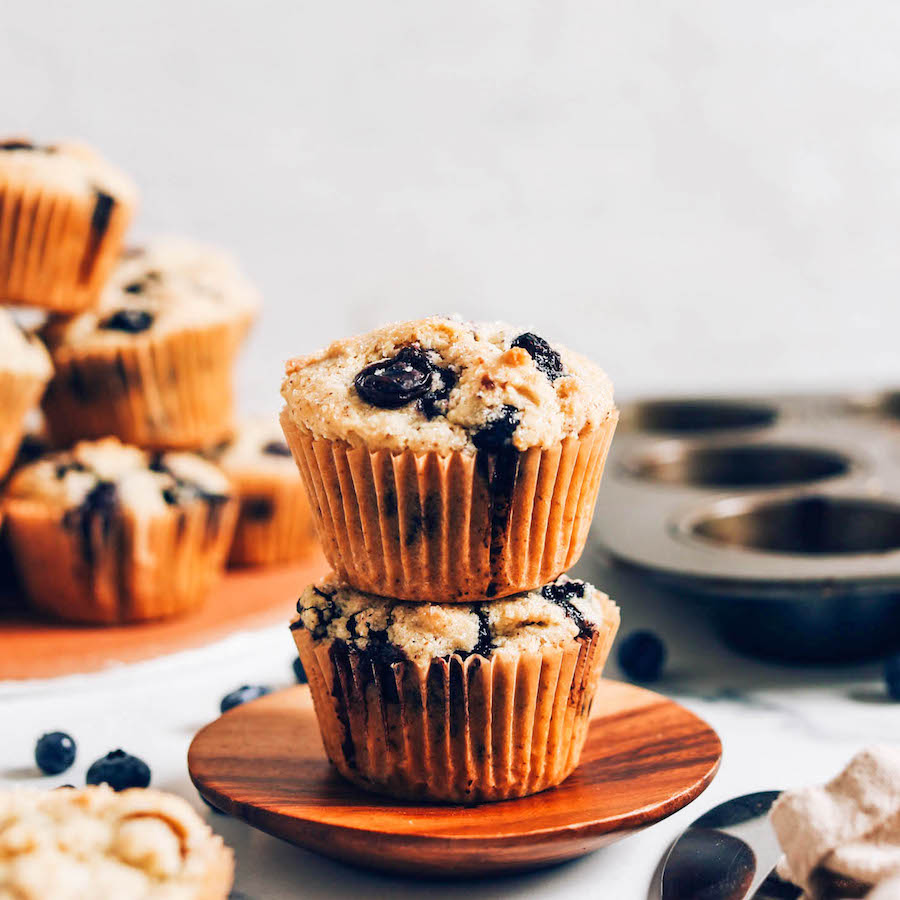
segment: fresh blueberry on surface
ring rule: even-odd
[[[623,639],[618,649],[618,664],[623,673],[632,681],[647,683],[657,681],[661,676],[666,657],[666,649],[661,639],[651,631],[634,631]]]
[[[113,790],[118,791],[135,787],[143,788],[149,785],[151,778],[150,769],[144,761],[117,748],[94,762],[87,771],[86,784],[93,785],[107,783]]]
[[[511,445],[513,435],[519,423],[521,414],[519,409],[511,405],[503,405],[495,416],[472,435],[472,441],[477,450],[494,451]]]
[[[424,351],[411,347],[403,348],[395,357],[385,359],[370,365],[361,370],[354,379],[356,390],[363,400],[379,408],[397,409],[425,395],[431,387],[435,368]]]
[[[900,701],[900,653],[886,659],[884,673],[887,690],[889,695],[893,700]]]
[[[303,684],[308,683],[308,678],[304,669],[301,659],[298,657],[293,660],[292,666],[295,678],[298,684]]]
[[[222,714],[238,706],[250,701],[257,699],[270,693],[272,689],[270,687],[261,685],[244,685],[228,694],[221,700],[220,709]]]
[[[117,311],[100,322],[99,327],[106,330],[115,330],[130,333],[140,333],[150,328],[155,318],[151,313],[144,310],[123,308]]]
[[[511,343],[511,347],[524,349],[532,358],[537,369],[545,374],[551,382],[564,375],[560,354],[552,348],[547,341],[534,333],[526,332],[515,338]]]
[[[35,745],[35,761],[40,770],[46,775],[55,775],[63,772],[70,768],[76,757],[76,743],[69,735],[63,732],[51,732],[41,736]]]

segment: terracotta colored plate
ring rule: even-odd
[[[230,571],[213,591],[204,606],[196,612],[172,619],[126,626],[82,626],[29,617],[5,604],[6,612],[0,612],[0,680],[40,678],[95,671],[119,663],[134,662],[210,643],[238,630],[254,628],[289,620],[301,589],[329,571],[324,559],[318,552],[304,562],[286,567],[259,569],[248,568]]]
[[[368,794],[343,780],[326,762],[307,686],[293,687],[237,708],[199,731],[188,754],[189,773],[203,796],[218,808],[269,833],[310,850],[348,862],[411,875],[463,876],[531,869],[578,857],[663,819],[692,801],[709,785],[717,770],[722,751],[718,736],[706,723],[674,702],[648,690],[604,680],[595,701],[593,721],[579,769],[559,787],[524,799],[468,807],[412,804]]]

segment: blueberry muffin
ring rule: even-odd
[[[129,443],[152,449],[205,449],[231,436],[233,405],[232,372],[235,356],[258,307],[258,295],[228,258],[207,247],[183,240],[166,239],[127,253],[121,259],[96,307],[70,319],[54,318],[42,330],[57,369],[44,398],[44,409],[53,439],[62,444],[112,434]]]
[[[497,323],[472,323],[437,317],[387,326],[365,335],[333,343],[328,349],[288,362],[283,387],[282,425],[307,488],[326,557],[339,575],[358,588],[401,599],[428,598],[435,602],[462,602],[509,594],[546,584],[575,563],[583,550],[607,453],[618,417],[608,376],[588,360],[537,335]]]
[[[131,789],[116,793],[105,785],[80,789],[69,788],[43,792],[21,789],[0,792],[0,900],[226,900],[233,881],[233,853],[182,798],[155,790]]]
[[[308,555],[318,544],[306,493],[275,417],[270,420],[243,421],[239,426],[232,441],[216,449],[213,457],[229,477],[240,503],[238,522],[229,557],[231,565],[270,565],[292,561]]]
[[[234,530],[237,508],[228,480],[216,466],[196,455],[182,452],[149,453],[111,438],[77,444],[71,451],[51,454],[15,472],[3,499],[8,543],[31,607],[63,619],[92,623],[124,623],[171,616],[198,607],[222,572]]]
[[[773,805],[770,815],[772,825],[785,855],[778,868],[779,874],[804,889],[804,897],[816,900],[878,896],[875,888],[882,890],[884,897],[897,897],[900,886],[900,748],[888,745],[876,745],[860,751],[840,774],[823,786],[811,786],[783,792]]]
[[[0,308],[0,480],[6,474],[13,462],[24,434],[27,414],[38,402],[46,384],[52,373],[50,358],[41,342],[33,335],[20,329],[8,313]]]
[[[584,582],[561,578],[539,590],[473,604],[411,603],[364,594],[331,576],[303,592],[292,630],[309,682],[326,752],[343,776],[366,789],[406,798],[465,803],[520,797],[559,784],[577,765],[587,732],[592,699],[619,623],[619,609],[607,596]]]
[[[62,313],[75,313],[94,304],[119,252],[137,202],[137,192],[131,181],[90,149],[74,142],[40,146],[26,139],[0,140],[0,302],[31,305]]]

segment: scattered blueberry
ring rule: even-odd
[[[292,664],[293,670],[297,683],[302,684],[308,683],[308,678],[302,663],[301,659],[298,657],[294,659]]]
[[[475,447],[480,450],[493,451],[498,450],[511,444],[512,436],[518,426],[521,413],[516,407],[509,405],[503,405],[495,416],[483,425],[472,437],[472,441]]]
[[[291,456],[291,452],[287,444],[283,441],[278,440],[274,440],[267,443],[262,447],[262,451],[264,454],[271,455],[283,456],[287,457]]]
[[[889,696],[896,701],[900,701],[900,654],[896,654],[886,660],[884,669],[886,686]]]
[[[143,788],[149,785],[151,778],[150,769],[144,761],[117,748],[94,762],[87,771],[86,784],[93,785],[107,783],[114,791],[119,791],[129,788],[138,787]]]
[[[145,310],[133,309],[120,309],[100,322],[98,327],[108,330],[114,330],[132,333],[138,333],[149,329],[153,323],[155,317]]]
[[[35,760],[37,765],[44,774],[55,775],[63,772],[70,768],[76,757],[76,743],[69,735],[63,732],[50,732],[40,737],[35,746]]]
[[[422,412],[429,420],[441,415],[446,415],[449,405],[449,396],[456,384],[458,379],[456,373],[449,368],[443,368],[435,367],[430,390],[420,398],[419,405]]]
[[[416,348],[409,347],[401,350],[396,356],[379,361],[364,368],[356,376],[354,382],[357,391],[364,401],[380,408],[393,409],[401,407],[425,395],[432,386],[432,378],[435,368],[423,351]]]
[[[220,708],[222,714],[238,706],[250,701],[257,699],[270,693],[272,689],[270,687],[261,685],[245,685],[227,694],[221,701]]]
[[[632,681],[647,683],[656,681],[660,678],[666,658],[666,649],[661,639],[650,631],[635,631],[624,638],[618,649],[618,664],[623,673]]]
[[[544,373],[551,382],[564,375],[560,354],[552,348],[547,341],[534,333],[526,332],[515,338],[511,343],[511,347],[524,349],[532,358],[538,370]]]

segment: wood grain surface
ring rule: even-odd
[[[0,680],[32,679],[95,671],[120,663],[130,663],[210,643],[238,630],[256,628],[283,621],[286,628],[301,590],[308,584],[321,577],[329,570],[324,557],[317,551],[305,561],[285,567],[259,569],[251,568],[231,570],[212,592],[202,608],[187,615],[165,620],[122,626],[86,626],[61,623],[28,615],[16,598],[7,597],[0,609]]]
[[[591,728],[579,768],[559,787],[522,799],[468,807],[412,804],[367,793],[344,781],[329,764],[321,744],[308,687],[292,688],[239,707],[199,731],[187,756],[190,774],[202,795],[218,808],[276,836],[313,851],[348,862],[410,875],[459,877],[536,868],[580,856],[663,819],[692,801],[713,779],[722,753],[719,738],[705,722],[667,698],[631,685],[604,680],[595,701]]]

